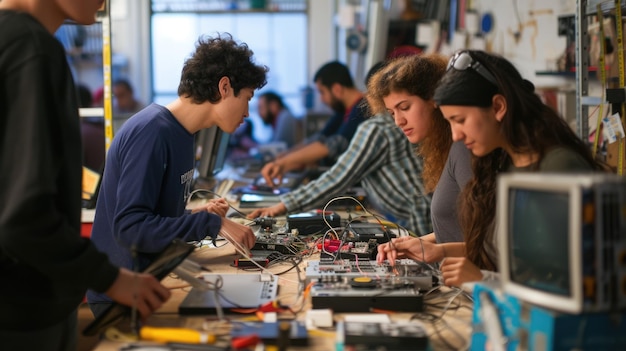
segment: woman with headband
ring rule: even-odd
[[[500,56],[480,51],[464,50],[455,54],[449,62],[447,71],[434,94],[434,100],[451,126],[453,140],[463,142],[473,155],[472,167],[474,176],[460,196],[459,218],[465,237],[465,255],[460,257],[449,257],[443,261],[441,269],[445,284],[459,286],[465,282],[484,279],[487,271],[497,271],[498,263],[494,231],[494,224],[496,209],[496,181],[499,172],[589,172],[603,169],[602,165],[593,158],[589,148],[572,130],[561,116],[551,108],[543,103],[535,92],[533,84],[522,77],[515,67],[507,60]]]

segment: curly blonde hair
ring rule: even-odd
[[[390,61],[369,79],[366,96],[369,108],[373,114],[387,113],[387,109],[382,99],[393,92],[403,92],[417,96],[426,101],[432,100],[436,86],[445,73],[447,64],[447,57],[436,54],[428,54],[415,56],[401,57]],[[433,191],[442,173],[452,142],[452,138],[450,126],[439,110],[435,109],[432,116],[431,130],[427,137],[419,143],[416,151],[424,160],[424,168],[422,174],[424,184],[428,193]]]

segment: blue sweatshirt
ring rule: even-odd
[[[194,136],[185,129],[165,107],[153,104],[139,112],[128,120],[117,133],[109,150],[97,204],[92,233],[92,239],[98,249],[108,255],[113,264],[131,269],[142,270],[175,238],[191,241],[200,240],[208,236],[215,237],[221,226],[221,217],[205,212],[190,214],[185,212],[186,202],[191,190],[194,168]],[[90,291],[88,295],[89,302],[109,301],[107,296]],[[132,248],[137,251],[137,259],[133,259]]]

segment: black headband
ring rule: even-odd
[[[433,99],[438,106],[446,105],[469,106],[488,107],[492,105],[492,97],[498,92],[498,88],[477,73],[472,70],[467,70],[461,71],[450,70],[444,76],[439,86],[435,91]]]

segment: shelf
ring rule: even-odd
[[[152,11],[155,13],[189,13],[189,12],[201,14],[250,13],[301,13],[307,11],[307,2],[304,0],[268,0],[264,1],[244,0],[232,0],[228,1],[216,0],[205,0],[201,1],[195,0],[152,0]]]
[[[597,14],[597,5],[601,3],[601,8],[604,14],[605,13],[615,10],[615,1],[599,0],[588,0],[586,9],[585,14],[590,16]],[[622,1],[622,11],[626,11],[626,1]]]
[[[575,72],[565,71],[537,71],[536,70],[535,75],[540,76],[554,76],[575,77]]]
[[[104,117],[104,108],[100,107],[94,107],[92,108],[79,108],[79,113],[80,117]]]
[[[573,78],[577,75],[575,71],[537,71],[536,70],[535,75],[540,76],[553,76],[568,77]],[[588,71],[589,78],[590,77],[595,77],[597,76],[596,71]]]

